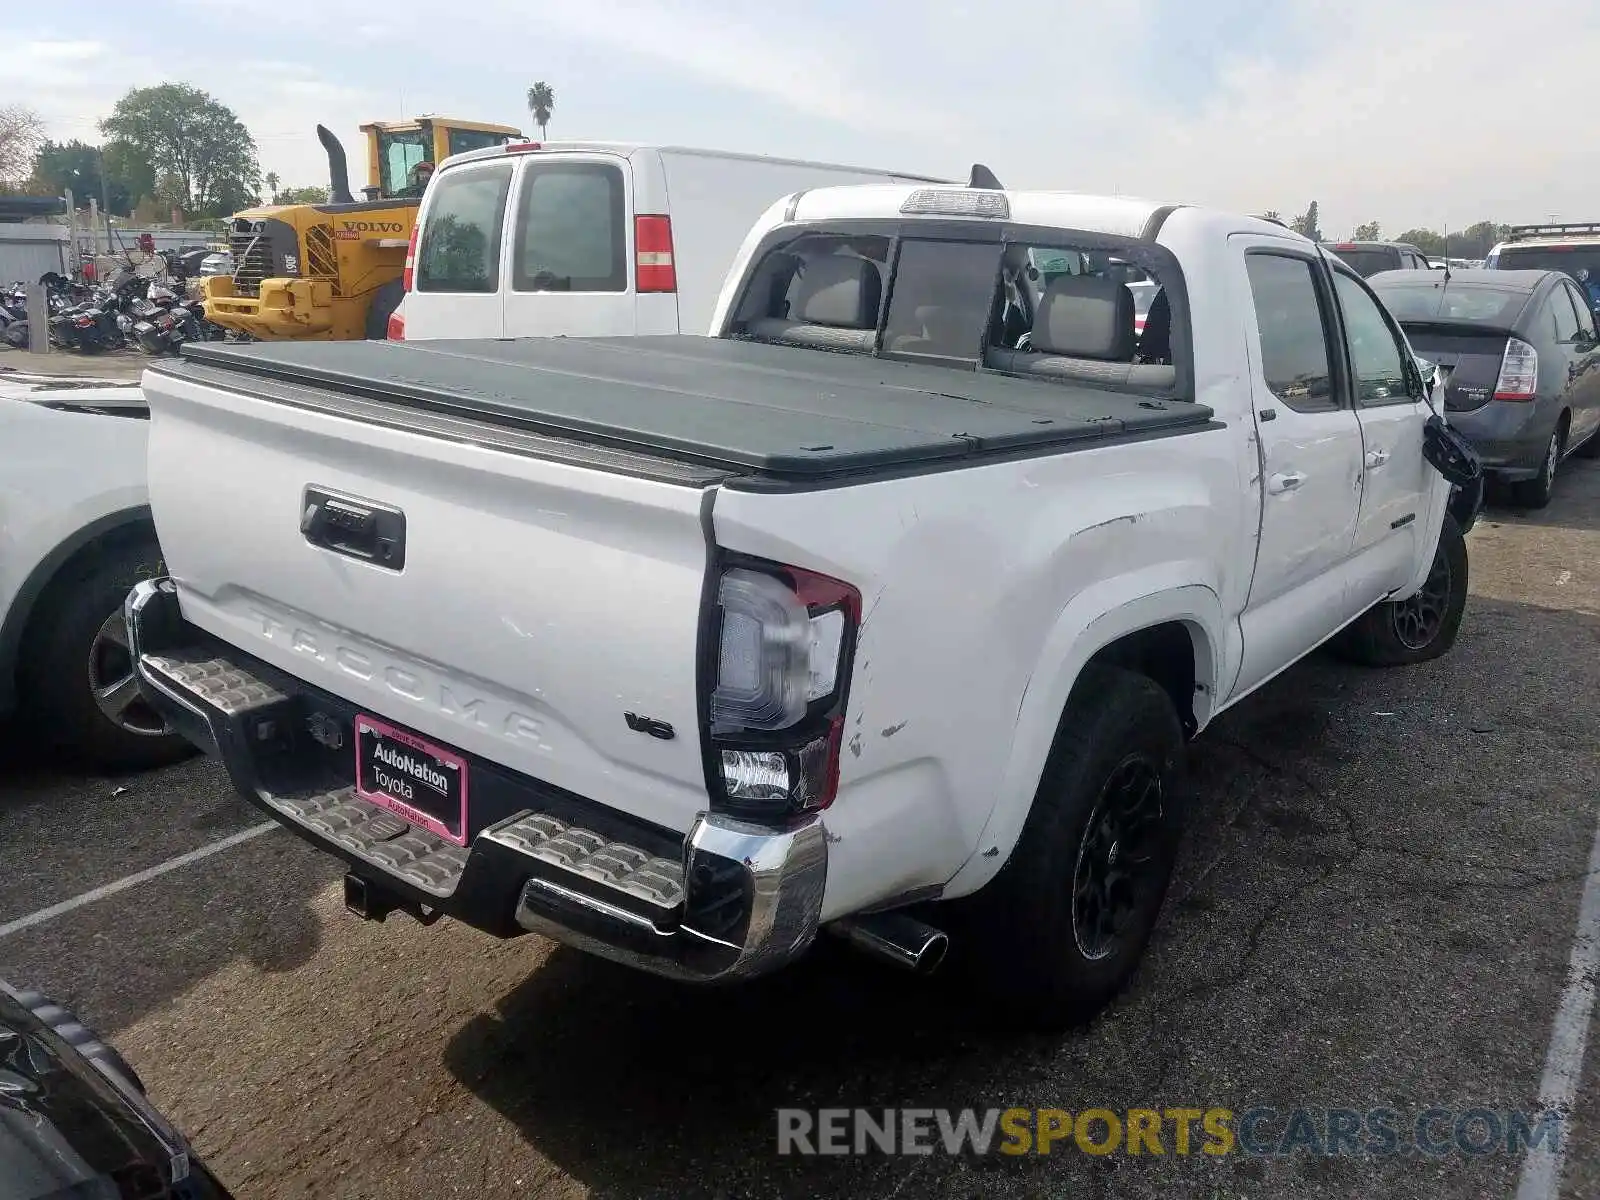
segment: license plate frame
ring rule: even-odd
[[[355,795],[455,845],[466,845],[470,769],[464,755],[370,714],[358,713],[354,721]]]

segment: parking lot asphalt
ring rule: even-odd
[[[1372,672],[1317,654],[1223,717],[1193,746],[1194,801],[1180,865],[1153,945],[1132,990],[1088,1028],[1062,1036],[1014,1036],[938,981],[898,977],[830,943],[793,970],[739,989],[691,991],[530,938],[502,944],[447,922],[425,929],[402,916],[367,925],[341,911],[334,861],[274,829],[0,938],[0,977],[50,990],[114,1040],[207,1160],[240,1197],[1044,1197],[1511,1197],[1524,1164],[1521,1154],[1271,1155],[1088,1155],[1063,1142],[1049,1155],[777,1157],[777,1107],[1273,1108],[1278,1125],[1293,1108],[1396,1109],[1403,1124],[1428,1108],[1535,1109],[1596,832],[1600,749],[1600,464],[1573,462],[1544,513],[1491,509],[1471,536],[1472,598],[1455,652],[1424,667]],[[0,786],[0,926],[261,825],[206,760],[124,780],[89,779],[35,760],[13,742]],[[1562,1197],[1600,1196],[1600,1051],[1592,1046],[1568,1124]]]

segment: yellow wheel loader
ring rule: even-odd
[[[388,319],[403,298],[400,276],[430,169],[450,155],[522,140],[517,128],[430,116],[410,121],[361,125],[367,139],[368,183],[359,202],[350,193],[344,148],[328,129],[319,125],[316,133],[328,155],[331,181],[329,203],[258,207],[235,215],[227,223],[228,248],[233,258],[233,274],[208,277],[202,283],[207,319],[222,327],[263,340],[348,340],[385,337]]]

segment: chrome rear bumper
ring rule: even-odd
[[[488,763],[476,761],[468,843],[461,847],[360,798],[353,789],[353,758],[332,754],[357,709],[203,634],[183,621],[174,584],[161,578],[136,585],[124,606],[141,692],[185,737],[220,757],[239,793],[298,835],[348,861],[351,871],[419,915],[445,914],[501,937],[530,931],[659,975],[700,983],[745,978],[778,968],[806,951],[817,933],[828,867],[824,826],[815,818],[781,831],[703,812],[685,837]]]

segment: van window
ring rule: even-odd
[[[534,163],[528,167],[522,187],[515,233],[513,288],[518,291],[624,292],[627,288],[625,197],[621,170],[602,163]]]
[[[431,184],[432,195],[417,262],[416,287],[419,292],[493,293],[498,290],[500,246],[511,168],[507,165],[484,169],[446,171]]]

